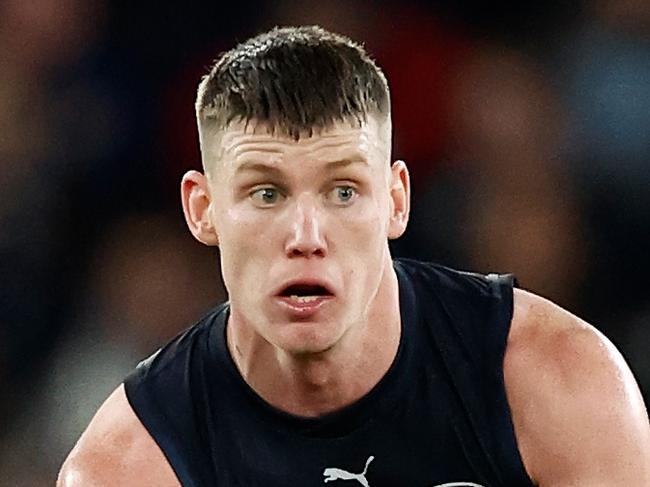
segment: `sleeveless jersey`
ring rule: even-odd
[[[503,358],[513,310],[513,277],[460,272],[437,265],[397,258],[393,263],[398,277],[402,333],[396,357],[383,379],[366,395],[347,408],[316,418],[298,417],[276,409],[259,397],[241,377],[226,347],[225,332],[230,307],[225,302],[141,364],[125,379],[125,390],[131,406],[162,451],[184,487],[308,487],[331,483],[331,487],[397,487],[479,486],[484,487],[533,487],[520,458],[504,386]]]

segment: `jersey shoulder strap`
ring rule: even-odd
[[[405,260],[401,264],[411,276],[415,290],[418,312],[425,332],[441,363],[456,398],[455,427],[465,446],[468,456],[477,467],[496,480],[499,485],[516,486],[533,486],[519,453],[504,383],[503,363],[513,312],[513,290],[517,280],[510,274],[483,274],[460,271],[434,264]]]
[[[201,427],[201,418],[197,418],[195,412],[198,404],[203,403],[203,395],[208,388],[206,368],[210,330],[226,305],[221,305],[213,310],[196,324],[180,334],[162,348],[140,363],[126,378],[124,382],[126,397],[138,418],[158,445],[184,487],[197,487],[205,485],[214,485],[210,468],[211,458],[205,446],[205,437]]]

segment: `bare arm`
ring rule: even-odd
[[[120,385],[101,407],[67,458],[59,474],[57,487],[106,487],[131,486],[180,487],[180,483],[157,445],[140,422],[127,401],[123,385]]]
[[[506,386],[520,451],[529,475],[542,487],[601,487],[650,486],[650,427],[647,413],[637,384],[622,356],[602,334],[573,315],[544,299],[523,291],[517,291],[515,297],[515,313],[504,364]]]

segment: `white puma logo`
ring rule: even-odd
[[[324,480],[325,483],[336,480],[355,480],[365,487],[370,487],[368,482],[365,477],[369,464],[374,460],[374,456],[369,456],[366,462],[365,467],[362,473],[358,474],[351,473],[341,469],[337,468],[326,468],[322,474],[326,477]]]
[[[365,487],[370,487],[368,482],[365,476],[369,465],[374,460],[374,456],[369,456],[366,462],[365,467],[362,473],[356,474],[337,468],[326,468],[323,473],[326,478],[324,479],[324,483],[336,480],[355,480]],[[483,487],[482,485],[469,482],[452,482],[450,483],[438,484],[432,487]]]

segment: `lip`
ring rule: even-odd
[[[323,308],[337,296],[334,290],[334,286],[326,280],[320,278],[305,276],[301,276],[283,282],[274,292],[274,299],[279,306],[295,319],[300,320],[306,320],[318,313]],[[298,285],[311,286],[318,286],[324,288],[328,294],[316,296],[308,301],[302,301],[283,294],[284,291],[289,287]]]
[[[310,318],[316,314],[332,300],[334,299],[334,295],[328,295],[324,296],[319,296],[306,302],[294,299],[289,296],[275,296],[276,300],[280,306],[292,316],[297,319],[304,320]]]

